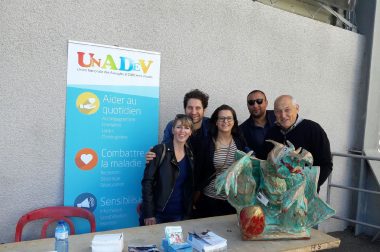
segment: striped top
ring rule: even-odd
[[[207,186],[203,189],[203,193],[207,196],[212,198],[226,200],[226,195],[224,191],[217,195],[216,196],[215,181],[215,177],[221,174],[227,169],[228,169],[231,164],[236,160],[234,158],[237,148],[235,143],[233,139],[230,145],[231,146],[225,145],[220,145],[220,148],[216,149],[214,153],[214,156],[213,163],[216,171],[215,176]]]

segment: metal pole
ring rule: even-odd
[[[328,177],[327,184],[327,189],[326,202],[330,205],[331,188],[332,174],[333,174],[332,171]],[[333,162],[334,155],[332,155],[332,160]]]
[[[365,215],[366,209],[366,205],[365,198],[362,191],[359,191],[358,194],[358,198],[356,210],[356,220],[360,221],[363,219],[363,215]],[[366,177],[364,164],[364,159],[361,159],[360,166],[359,185],[359,189],[364,189],[365,181]],[[355,234],[356,236],[360,234],[362,231],[362,226],[359,225],[361,224],[356,224],[355,227]]]

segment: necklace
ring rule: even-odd
[[[228,144],[224,144],[220,139],[217,139],[215,143],[215,140],[214,142],[216,146],[216,150],[220,149],[223,145],[223,147],[227,147],[228,146],[226,155],[224,159],[224,161],[222,167],[219,169],[222,169],[226,167],[226,163],[229,156],[232,143],[233,138],[231,136],[231,139],[230,139]]]
[[[231,139],[229,139],[228,143],[221,141],[221,139],[218,139],[216,140],[217,148],[218,149],[223,146],[225,147],[228,146],[229,148],[232,142],[232,136]]]

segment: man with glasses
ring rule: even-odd
[[[265,148],[265,137],[268,131],[274,124],[275,120],[275,116],[273,110],[267,110],[268,101],[264,92],[260,90],[253,90],[248,94],[247,99],[247,106],[250,113],[250,117],[246,121],[242,123],[239,127],[243,135],[246,140],[247,144],[250,149],[254,150],[256,157],[262,159],[266,159]]]
[[[317,191],[319,192],[321,186],[326,180],[330,174],[333,166],[329,140],[326,133],[320,125],[313,121],[301,118],[298,114],[299,110],[299,106],[291,95],[281,95],[275,100],[274,107],[274,111],[276,119],[276,125],[269,130],[266,138],[287,145],[287,141],[290,141],[297,150],[300,147],[305,149],[311,153],[314,160],[313,165],[320,166],[320,171]],[[272,143],[267,142],[265,145],[266,153],[267,155],[273,147]]]

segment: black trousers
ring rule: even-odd
[[[196,205],[196,209],[194,213],[194,217],[197,218],[203,218],[217,216],[227,215],[236,213],[236,209],[229,204],[227,200],[224,200],[212,198],[207,196],[202,193]]]

